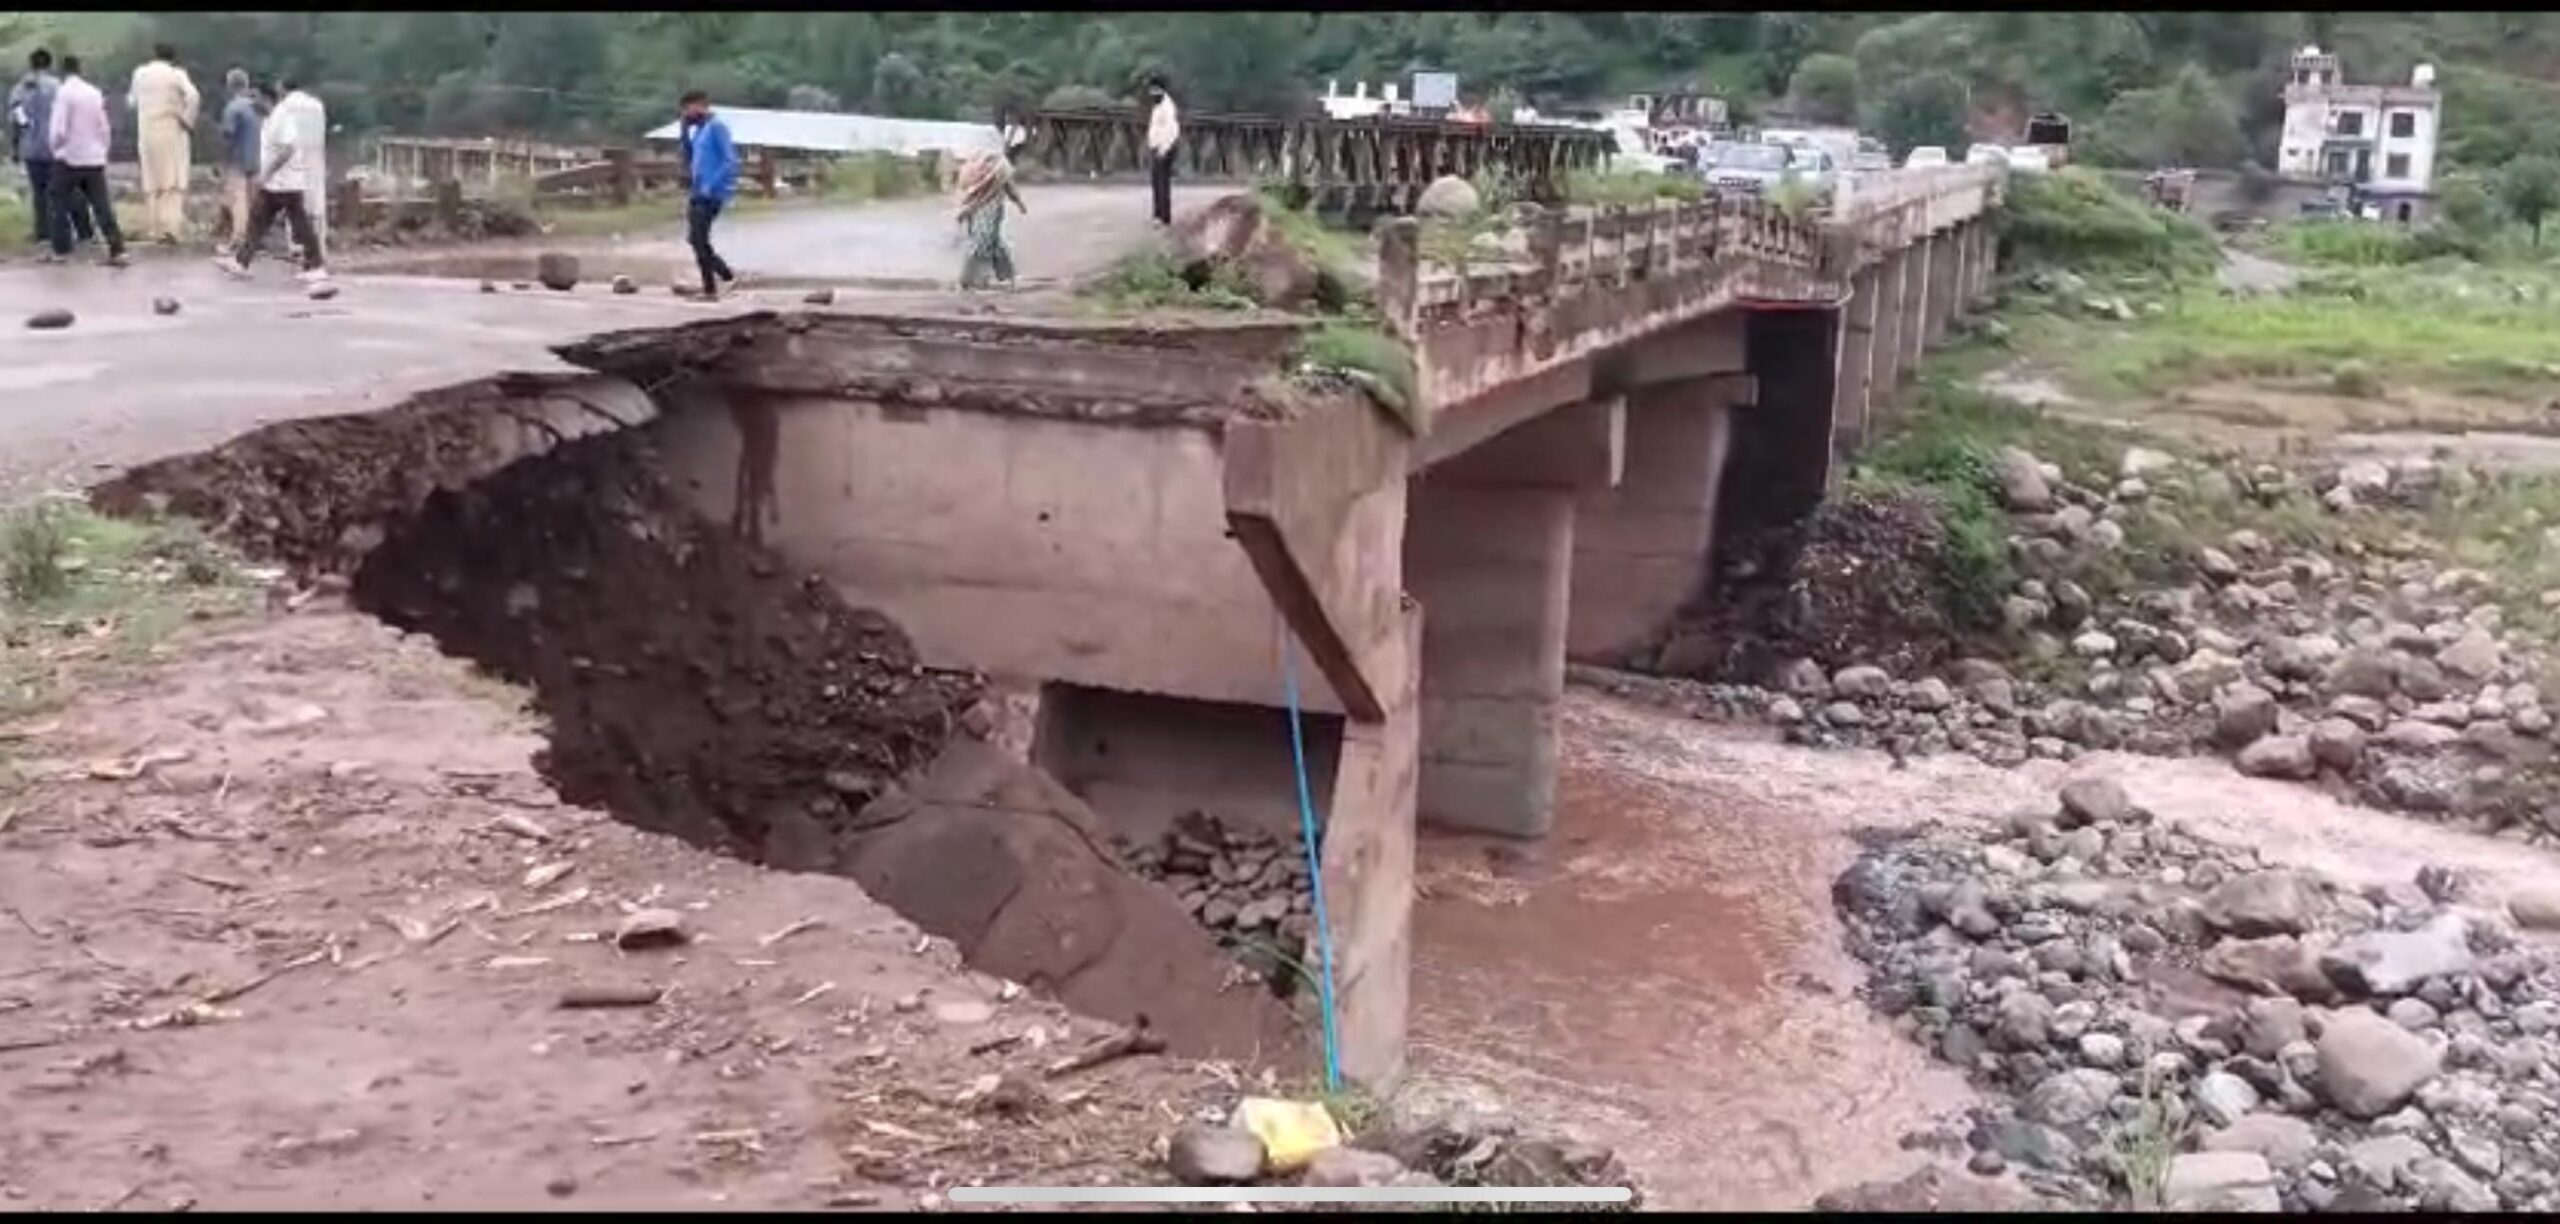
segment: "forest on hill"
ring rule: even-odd
[[[1310,106],[1326,80],[1388,82],[1421,68],[1457,72],[1464,90],[1494,106],[1606,99],[1634,91],[1690,86],[1725,97],[1743,113],[1860,121],[1899,144],[2013,138],[2025,113],[2058,109],[2078,119],[2086,159],[2125,165],[2270,163],[2286,58],[2306,41],[2343,54],[2350,81],[2404,82],[2415,63],[2434,63],[2447,96],[2446,159],[2456,167],[2493,168],[2525,152],[2560,153],[2560,125],[2546,121],[2560,95],[2560,16],[2525,12],[1705,12],[760,12],[719,10],[683,12],[0,13],[0,44],[19,57],[36,44],[84,54],[100,77],[119,82],[154,41],[174,42],[208,87],[234,63],[312,82],[346,129],[606,139],[662,121],[679,89],[697,84],[732,104],[983,119],[1001,104],[1111,104],[1150,72],[1163,72],[1193,109],[1287,113]]]

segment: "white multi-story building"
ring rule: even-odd
[[[2285,177],[2322,180],[2351,186],[2384,216],[2403,221],[2415,219],[2430,196],[2441,121],[2441,100],[2431,65],[2417,65],[2407,86],[2344,84],[2337,56],[2308,45],[2292,58],[2278,157],[2278,172]]]

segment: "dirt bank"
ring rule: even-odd
[[[519,709],[525,697],[354,611],[321,606],[192,638],[136,685],[93,692],[41,721],[0,728],[19,780],[0,799],[0,1099],[0,1204],[10,1208],[806,1208],[931,1205],[949,1185],[1154,1180],[1151,1145],[1193,1109],[1232,1092],[1198,1064],[1141,1058],[1055,1079],[1044,1068],[1108,1029],[959,965],[957,954],[838,877],[765,871],[561,802],[531,766],[543,729]],[[672,910],[692,939],[686,947],[623,951],[600,939],[641,906]],[[562,1011],[562,992],[575,985],[665,988],[656,1006]],[[1028,1110],[996,1109],[984,1085],[1008,1074],[1035,1090]]]

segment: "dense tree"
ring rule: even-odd
[[[2163,86],[2120,94],[2094,124],[2088,140],[2090,160],[2148,169],[2168,167],[2234,168],[2245,161],[2250,148],[2231,106],[2202,69],[2190,63]]]
[[[678,91],[696,84],[733,103],[783,106],[802,85],[858,108],[930,117],[986,116],[1006,99],[1039,100],[1072,85],[1125,101],[1143,73],[1164,71],[1193,109],[1283,111],[1308,104],[1327,79],[1381,85],[1422,69],[1456,72],[1473,97],[1504,92],[1543,109],[1657,88],[1714,87],[1739,114],[1783,98],[1814,114],[1885,113],[1888,99],[1942,103],[1960,93],[1983,117],[2059,109],[2119,146],[2144,145],[2174,161],[2229,161],[2225,115],[2260,161],[2271,161],[2288,56],[2306,40],[2340,51],[2354,81],[2399,81],[2416,62],[2434,62],[2447,97],[2442,165],[2492,169],[2529,154],[2560,155],[2551,65],[2560,64],[2560,17],[2536,12],[2217,12],[2213,11],[1769,12],[1339,11],[1335,12],[775,11],[703,9],[684,11],[0,13],[0,51],[18,59],[38,43],[84,55],[100,80],[119,81],[159,38],[175,42],[203,83],[233,64],[312,80],[343,127],[605,139],[662,121]],[[2139,119],[2167,113],[2177,138],[2155,137]]]
[[[1796,109],[1809,117],[1826,122],[1839,123],[1853,121],[1857,113],[1858,71],[1855,61],[1848,56],[1831,53],[1819,53],[1807,57],[1798,65],[1789,85],[1788,93]]]
[[[2539,246],[2543,222],[2546,216],[2560,206],[2560,162],[2544,155],[2536,154],[2520,158],[2503,169],[2498,180],[2498,195],[2507,212],[2530,229],[2534,245]]]
[[[1949,71],[1933,70],[1899,80],[1885,91],[1866,120],[1867,129],[1887,144],[1898,158],[1918,146],[1941,146],[1961,157],[1966,140],[1966,123],[1970,100],[1965,82]]]

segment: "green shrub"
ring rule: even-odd
[[[57,503],[42,501],[13,510],[0,530],[0,585],[13,600],[28,603],[57,598],[69,591],[71,571],[66,561],[72,543],[67,512]]]
[[[1696,203],[1705,197],[1704,183],[1687,176],[1659,174],[1643,171],[1618,170],[1614,171],[1578,171],[1568,175],[1565,184],[1566,202],[1576,205],[1639,207],[1664,199]]]
[[[1307,369],[1357,375],[1410,427],[1417,425],[1413,417],[1415,390],[1415,368],[1410,351],[1393,336],[1373,326],[1347,321],[1329,322],[1309,332],[1301,344],[1300,362]]]
[[[2330,383],[2332,390],[2339,395],[2354,398],[2373,398],[2379,396],[2383,389],[2380,379],[2371,366],[2361,360],[2351,359],[2338,365],[2331,374]]]
[[[2220,263],[2217,247],[2210,233],[2191,219],[2156,208],[2114,189],[2101,176],[2075,166],[2044,175],[2012,177],[2000,221],[2010,262],[2019,267],[2053,266],[2078,271],[2135,271],[2176,277],[2208,272]]]
[[[1079,289],[1079,295],[1114,310],[1135,311],[1162,309],[1252,310],[1256,305],[1251,289],[1237,272],[1224,266],[1211,266],[1198,279],[1182,260],[1165,251],[1147,251],[1124,257]]]
[[[2278,230],[2278,246],[2285,256],[2298,263],[2362,267],[2396,266],[2421,258],[2416,237],[2411,231],[2395,226],[2352,220],[2295,222]]]

